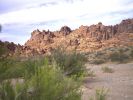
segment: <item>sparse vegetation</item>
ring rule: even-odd
[[[121,62],[121,63],[127,60],[128,58],[128,56],[127,55],[122,52],[124,51],[118,51],[120,52],[115,52],[109,55],[110,60],[113,62],[117,61],[115,62]]]
[[[106,96],[109,90],[104,88],[104,87],[100,89],[96,89],[96,100],[106,100]]]
[[[133,57],[133,50],[131,50],[130,55],[132,59]]]
[[[84,65],[86,61],[86,59],[84,55],[73,52],[72,53],[62,52],[59,51],[54,53],[55,54],[49,57],[39,58],[20,61],[22,60],[8,59],[1,59],[0,62],[0,100],[44,100],[44,98],[47,100],[81,100],[81,94],[82,94],[80,90],[81,81],[80,80],[75,80],[76,76],[76,79],[79,78],[84,75],[86,70]],[[13,85],[12,83],[12,79],[16,79],[18,80],[23,79],[23,82],[20,82],[16,81]],[[59,58],[54,58],[57,57]]]
[[[91,77],[95,77],[96,76],[94,72],[95,71],[93,71],[90,69],[89,68],[87,75],[87,76]]]
[[[86,70],[85,66],[85,62],[86,64],[87,59],[83,54],[79,53],[75,52],[77,51],[71,51],[73,52],[69,53],[63,48],[57,48],[59,49],[55,49],[52,53],[52,55],[55,61],[55,62],[61,67],[59,68],[63,70],[65,75],[69,76],[73,76],[78,77],[83,75],[83,72],[84,74]]]
[[[98,64],[96,65],[100,64],[103,64],[105,61],[102,59],[94,59],[94,60],[90,62],[93,64]]]
[[[126,46],[122,47],[117,47],[107,48],[103,50],[90,53],[86,54],[87,56],[88,54],[88,61],[92,64],[100,64],[108,62],[114,62],[123,63],[132,61],[133,57],[133,47],[131,46]]]
[[[109,90],[103,87],[102,88],[96,89],[95,97],[91,97],[90,100],[107,100],[106,97]]]
[[[73,51],[69,54],[65,49],[61,48],[56,48],[58,49],[53,50],[52,54],[49,56],[31,59],[19,60],[21,59],[8,59],[4,58],[0,59],[0,100],[44,100],[45,97],[46,99],[47,100],[81,100],[81,98],[82,92],[80,91],[81,81],[77,80],[84,76],[94,77],[96,75],[95,74],[91,69],[87,72],[85,65],[86,61],[87,63],[87,58],[83,54]],[[103,54],[105,53],[96,53],[96,58],[92,53],[93,57],[91,58],[95,58],[92,62],[95,64],[99,64],[103,63],[107,61],[107,59],[114,59],[110,61],[116,61],[115,57],[119,55],[118,59],[119,57],[123,60],[117,59],[117,61],[124,62],[126,58],[127,60],[132,58],[132,51],[126,53],[122,51],[117,51],[120,53],[116,54],[113,50],[113,54],[112,51],[109,56]],[[107,90],[103,88],[104,89],[97,89],[96,91],[96,95],[94,99],[95,100],[105,100],[106,94],[107,94]],[[114,70],[106,66],[102,67],[102,71],[107,73],[111,73],[115,71]],[[22,79],[24,81],[22,82],[18,82],[16,81],[13,85],[12,83],[12,79],[18,79],[18,80]],[[103,58],[105,59],[100,59]]]
[[[47,100],[80,100],[81,96],[81,93],[79,89],[80,87],[80,83],[75,81],[71,78],[65,77],[60,69],[56,63],[50,64],[48,64],[48,60],[47,59],[43,59],[43,62],[37,61],[27,62],[25,63],[29,65],[25,67],[31,67],[26,69],[25,68],[25,72],[23,75],[24,82],[22,83],[14,83],[17,85],[13,86],[11,83],[11,81],[3,81],[1,82],[0,91],[0,100],[44,100],[44,98]],[[33,69],[29,69],[32,67],[33,67]],[[9,80],[8,78],[7,80]]]
[[[106,66],[102,67],[101,70],[105,73],[113,73],[115,71],[113,69]]]
[[[13,87],[10,82],[11,81],[7,81],[0,84],[0,100],[15,100],[15,92]]]

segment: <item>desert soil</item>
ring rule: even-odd
[[[107,95],[107,100],[133,100],[133,63],[129,63],[125,64],[107,64],[97,65],[93,65],[87,64],[87,68],[91,68],[94,72],[96,76],[94,77],[86,77],[85,82],[84,80],[84,84],[82,100],[89,100],[90,97],[95,95],[95,90],[103,87],[107,89],[109,89],[109,91]],[[105,73],[100,69],[104,66],[106,66],[113,69],[115,71],[112,73]]]

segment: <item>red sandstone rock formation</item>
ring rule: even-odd
[[[79,28],[72,31],[68,26],[65,26],[60,29],[60,31],[52,32],[48,30],[48,31],[43,30],[42,32],[38,30],[33,31],[31,34],[31,38],[25,44],[25,46],[27,46],[38,51],[40,53],[46,53],[50,51],[58,46],[62,45],[66,46],[68,50],[76,49],[77,50],[81,52],[87,52],[96,50],[111,46],[126,45],[133,45],[133,19],[126,19],[128,20],[124,20],[119,24],[112,26],[107,26],[103,25],[100,21],[98,24],[89,26],[80,26]]]

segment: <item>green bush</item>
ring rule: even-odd
[[[87,59],[83,54],[79,53],[75,52],[77,51],[71,51],[69,54],[65,49],[61,48],[56,48],[58,49],[55,49],[52,53],[53,58],[55,61],[59,66],[62,71],[63,69],[64,74],[68,76],[74,76],[78,77],[82,75],[86,70],[85,69],[85,64],[87,60]]]
[[[36,65],[37,66],[42,66],[44,63],[44,58],[38,58],[40,59],[36,59],[32,60],[34,59],[24,61],[12,59],[4,59],[0,61],[0,79],[1,81],[7,79],[13,78],[17,78],[24,77],[26,74],[27,76],[27,78],[32,76],[35,72]]]
[[[1,84],[0,93],[0,100],[81,100],[81,93],[79,89],[81,84],[75,81],[71,78],[68,78],[63,75],[61,70],[59,68],[56,63],[54,63],[50,65],[48,64],[48,60],[44,60],[43,66],[42,64],[40,67],[40,63],[38,64],[36,64],[34,72],[30,77],[25,76],[24,79],[25,81],[22,83],[16,83],[16,85],[15,86],[11,85],[11,82],[3,82],[3,84]],[[30,72],[30,70],[27,70],[27,72]],[[6,98],[8,99],[5,99]]]
[[[130,55],[132,59],[133,57],[133,48],[130,52]]]
[[[133,55],[133,46],[123,46],[121,47],[117,46],[119,47],[114,47],[108,48],[93,52],[86,53],[86,54],[88,57],[88,59],[89,63],[94,64],[100,64],[104,63],[112,61],[110,62],[118,62],[123,63],[127,62],[132,61]]]
[[[125,55],[123,51],[118,51],[120,52],[115,52],[110,54],[109,57],[109,58],[112,62],[116,62],[114,61],[119,62],[123,62],[127,60],[128,60],[128,56],[126,54]]]
[[[15,100],[15,92],[13,87],[10,82],[11,81],[5,81],[7,82],[2,82],[4,83],[0,84],[0,100]]]
[[[75,78],[75,76],[78,77],[84,74],[85,72],[85,66],[86,59],[84,55],[75,52],[67,53],[69,52],[59,51],[54,51],[54,55],[52,52],[52,56],[41,58],[26,60],[22,61],[24,60],[6,59],[1,59],[0,62],[0,100],[81,100],[81,93],[80,88],[81,82],[77,80],[74,80],[73,77]],[[22,79],[25,81],[21,82],[17,82],[16,80],[15,84],[12,84],[12,78],[13,80],[18,79]],[[67,76],[73,76],[71,77],[65,77]]]
[[[88,72],[86,76],[91,77],[95,77],[96,76],[93,70],[89,69],[88,68]]]
[[[100,89],[96,89],[96,97],[95,95],[96,99],[97,100],[106,100],[106,96],[108,92],[108,89],[102,88]]]
[[[23,62],[15,60],[8,59],[4,59],[0,61],[0,81],[11,78],[16,78],[23,77],[23,75],[25,71],[25,69],[23,65]]]
[[[103,87],[102,88],[96,89],[95,96],[96,97],[91,97],[90,100],[107,100],[106,95],[107,97],[107,92],[108,94],[109,90]]]

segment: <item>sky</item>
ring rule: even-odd
[[[32,31],[36,29],[44,30],[48,30],[54,31],[59,30],[62,26],[66,25],[70,27],[73,29],[77,28],[82,25],[87,25],[96,24],[101,21],[104,25],[114,25],[121,22],[121,20],[129,18],[133,18],[133,0],[0,0],[0,23],[2,26],[2,30],[0,34],[0,40],[14,42],[18,44],[23,44],[30,38],[31,34]]]

